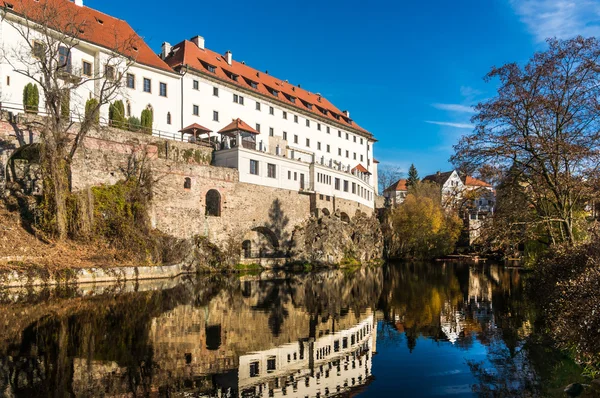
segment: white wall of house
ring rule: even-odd
[[[177,122],[180,114],[181,88],[179,74],[135,63],[128,67],[126,59],[113,60],[112,64],[116,66],[116,74],[123,73],[123,87],[113,96],[112,101],[123,100],[127,112],[129,102],[131,112],[128,116],[140,117],[142,110],[148,106],[154,109],[154,119],[153,128],[174,133],[179,129]],[[4,108],[18,112],[23,112],[23,89],[29,83],[35,83],[33,80],[14,70],[26,68],[25,62],[35,63],[29,46],[15,27],[11,24],[17,17],[9,15],[10,22],[5,19],[0,22],[0,42],[4,53],[11,58],[10,64],[3,59],[0,63],[0,100]],[[104,68],[111,56],[109,50],[86,42],[82,42],[71,50],[71,75],[89,80],[104,73]],[[70,106],[72,115],[75,119],[84,114],[86,100],[99,95],[102,81],[88,80],[71,94]],[[135,76],[135,88],[126,88],[126,72]],[[151,79],[151,93],[143,92],[143,78]],[[91,63],[92,76],[84,75],[83,61]],[[108,121],[108,104],[101,109],[101,121]],[[38,84],[40,92],[39,110],[42,114],[44,110],[44,94]],[[159,87],[161,82],[166,84],[167,95],[161,97]],[[43,38],[33,32],[31,40]],[[167,124],[167,115],[171,113],[171,124]],[[30,70],[34,70],[30,64]]]

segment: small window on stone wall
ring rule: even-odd
[[[184,183],[184,189],[191,189],[191,178],[187,177],[186,176]]]

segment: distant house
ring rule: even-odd
[[[435,183],[440,186],[442,195],[442,203],[444,207],[449,207],[454,206],[459,203],[463,192],[465,190],[465,186],[457,171],[455,170],[445,172],[440,172],[424,177],[422,181]]]
[[[390,206],[395,206],[399,204],[404,202],[408,192],[407,181],[406,179],[400,179],[388,187],[384,190],[383,195],[386,199],[386,204]]]

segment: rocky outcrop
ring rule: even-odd
[[[332,265],[337,264],[343,265],[348,264],[365,263],[382,260],[383,252],[383,237],[378,220],[373,216],[369,216],[359,211],[351,220],[342,220],[339,210],[331,216],[312,217],[295,228],[292,236],[290,254],[291,260],[295,262],[308,262],[312,264]]]

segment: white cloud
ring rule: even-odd
[[[474,127],[472,124],[464,123],[444,122],[434,121],[425,121],[426,123],[431,124],[446,126],[463,129],[473,129]]]
[[[472,106],[465,105],[459,104],[451,104],[433,103],[432,106],[437,109],[449,111],[453,112],[470,113],[475,113],[475,111]]]
[[[532,34],[537,42],[542,42],[549,37],[556,37],[560,39],[565,39],[580,35],[585,37],[600,36],[600,2],[596,0],[510,0],[511,5],[518,16]]]

